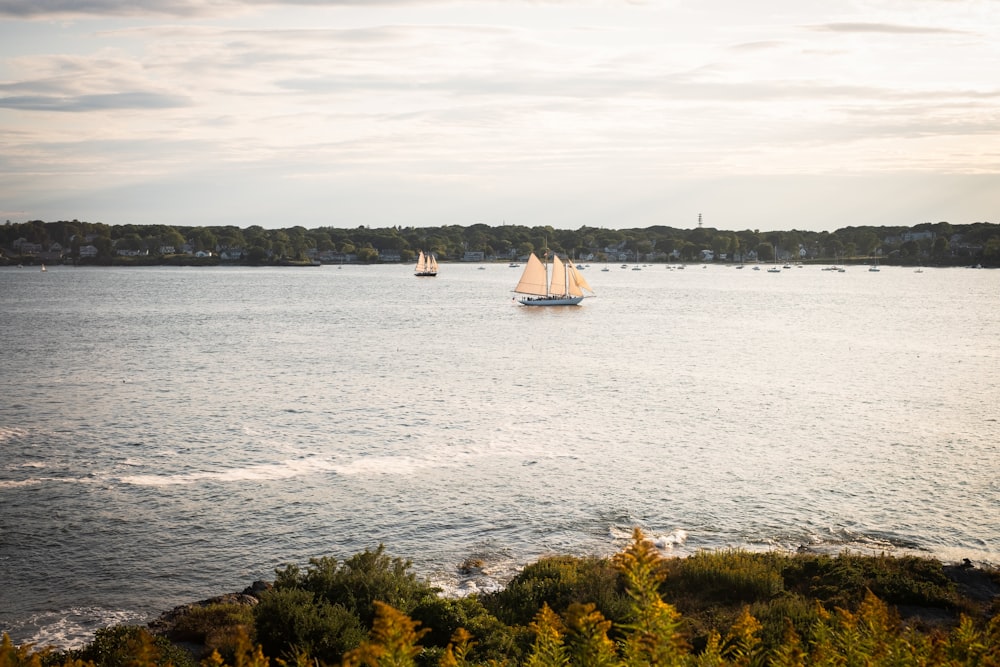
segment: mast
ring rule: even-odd
[[[545,254],[544,256],[546,261],[543,264],[545,268],[545,287],[546,297],[551,296],[552,293],[549,275],[549,265],[552,262],[551,253],[547,243],[547,238],[543,236],[543,241],[545,248]]]
[[[542,263],[545,270],[545,296],[551,296],[551,287],[549,275],[549,266],[551,263],[551,257],[547,247],[546,246],[545,256],[547,261]]]

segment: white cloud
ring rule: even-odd
[[[0,70],[0,138],[7,152],[0,160],[0,199],[29,217],[115,220],[116,210],[140,223],[142,202],[158,202],[150,217],[212,210],[203,223],[240,216],[244,224],[260,224],[316,206],[375,225],[402,216],[460,224],[503,207],[543,211],[552,225],[574,227],[605,217],[605,227],[684,220],[690,198],[739,200],[741,216],[750,217],[753,192],[761,192],[758,217],[768,218],[776,183],[825,199],[825,189],[805,177],[851,186],[855,202],[836,196],[836,207],[894,216],[884,224],[906,224],[914,208],[907,202],[871,202],[879,191],[856,180],[926,186],[936,177],[968,198],[938,197],[953,206],[952,222],[962,222],[985,206],[979,179],[999,173],[1000,85],[982,63],[997,61],[1000,41],[992,24],[975,25],[965,3],[915,2],[910,12],[890,1],[868,3],[852,14],[819,2],[774,0],[748,7],[742,3],[504,2],[271,3],[208,1],[34,3],[32,18],[15,13],[25,3],[0,2],[0,12],[14,18],[1,27]],[[39,18],[61,16],[72,4],[77,18],[48,22]],[[813,201],[816,211],[832,207],[826,199]],[[831,209],[822,224],[841,217]]]

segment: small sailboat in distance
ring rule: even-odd
[[[525,268],[518,283],[513,291],[524,296],[517,300],[524,306],[560,306],[579,305],[585,297],[595,295],[593,290],[582,275],[570,261],[564,262],[554,253],[548,266],[544,264],[533,252],[529,257]]]
[[[422,277],[433,277],[437,275],[438,271],[438,265],[433,254],[429,253],[426,256],[423,251],[419,251],[418,260],[415,269],[415,276]]]
[[[781,269],[778,266],[777,260],[778,260],[776,245],[772,244],[773,251],[774,255],[774,262],[773,266],[767,269],[767,272],[772,273],[780,273]]]

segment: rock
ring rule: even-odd
[[[252,585],[247,587],[242,593],[244,595],[252,596],[259,599],[259,598],[262,593],[273,589],[273,585],[269,582],[259,580],[252,582]]]
[[[169,611],[163,613],[157,618],[149,622],[147,626],[153,634],[164,635],[171,639],[171,634],[180,619],[190,613],[195,609],[220,604],[255,606],[259,603],[259,595],[263,592],[272,588],[271,584],[261,581],[256,581],[240,593],[229,593],[199,601],[178,606]]]

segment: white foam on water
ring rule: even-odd
[[[318,457],[307,457],[221,470],[190,472],[171,474],[142,474],[126,475],[116,478],[122,483],[139,486],[160,487],[176,485],[187,485],[208,482],[272,481],[332,472],[343,475],[406,475],[422,469],[457,466],[470,457],[469,452],[460,454],[428,458],[418,458],[406,455],[364,456],[344,463]]]
[[[36,478],[24,480],[0,480],[0,489],[8,489],[32,486],[42,483],[43,479]]]
[[[272,481],[286,479],[335,470],[335,466],[331,462],[316,458],[286,460],[275,463],[262,464],[222,470],[181,473],[169,475],[144,474],[123,476],[118,479],[123,483],[140,486],[162,487],[176,485],[185,485],[208,482]]]
[[[682,529],[676,529],[670,533],[665,535],[661,535],[650,538],[652,542],[658,549],[666,551],[673,550],[675,546],[683,545],[687,540],[688,535],[686,531]]]
[[[969,559],[973,564],[980,565],[984,564],[995,567],[1000,565],[1000,550],[994,549],[974,549],[945,546],[940,546],[935,549],[935,556],[944,563],[959,563],[964,561],[964,559]]]
[[[28,430],[15,427],[6,427],[0,426],[0,443],[17,438],[25,437],[29,432]]]
[[[49,483],[76,484],[94,484],[101,481],[93,476],[87,476],[85,477],[36,477],[20,480],[0,480],[0,488],[11,488],[26,487]]]
[[[81,607],[55,612],[46,612],[34,615],[27,619],[25,626],[33,629],[22,643],[32,644],[39,648],[51,646],[62,650],[81,648],[93,640],[94,632],[105,627],[126,624],[138,624],[144,622],[144,617],[135,612],[94,607]]]

